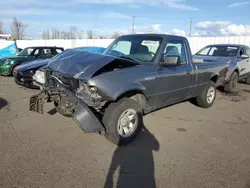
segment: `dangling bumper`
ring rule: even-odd
[[[39,93],[40,94],[34,95],[30,98],[29,109],[31,111],[41,114],[45,113],[43,107],[45,103],[59,101],[59,105],[62,99],[65,105],[62,108],[65,113],[71,114],[71,115],[73,119],[80,128],[86,133],[98,132],[102,132],[105,130],[103,126],[100,121],[89,107],[81,100],[76,97],[71,91],[61,88],[55,88],[51,89],[43,90]]]

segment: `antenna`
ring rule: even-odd
[[[134,28],[135,16],[132,16],[133,20],[132,27],[132,34],[134,34]]]
[[[192,33],[192,19],[190,19],[189,32],[189,37],[191,37]]]

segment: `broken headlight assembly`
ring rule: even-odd
[[[76,96],[81,99],[85,98],[89,98],[89,95],[92,99],[97,100],[103,98],[98,94],[98,90],[95,86],[91,86],[86,83],[80,82],[80,84],[78,85],[80,85],[76,92]]]
[[[34,75],[33,78],[36,82],[43,84],[45,83],[45,73],[43,71],[37,70]]]

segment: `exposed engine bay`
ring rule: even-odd
[[[65,96],[65,90],[69,91],[79,99],[80,99],[88,106],[94,111],[98,112],[102,112],[102,107],[107,103],[98,93],[98,88],[95,87],[88,84],[88,80],[82,82],[82,74],[85,75],[83,71],[73,75],[68,73],[66,74],[59,71],[55,71],[55,70],[48,66],[36,72],[34,76],[35,84],[40,86],[40,87],[44,92],[48,91],[47,96],[48,94],[48,101],[54,102],[56,108],[59,112],[63,114],[68,115],[72,114],[76,105],[71,100],[68,96]],[[139,65],[138,63],[129,60],[117,58],[112,57],[110,62],[104,65],[98,69],[91,75],[89,74],[87,79],[92,79],[90,78],[96,77],[102,74],[122,69],[132,67]],[[62,63],[58,65],[57,69],[61,68],[65,65],[61,62]],[[79,69],[80,63],[78,67],[71,67],[71,69]],[[53,90],[58,92],[52,92]],[[75,70],[73,71],[75,74]]]
[[[97,88],[89,86],[88,83],[82,82],[70,76],[64,75],[47,69],[45,75],[46,73],[46,82],[45,82],[43,90],[49,102],[54,102],[56,108],[61,114],[69,116],[70,114],[74,113],[74,111],[77,105],[77,101],[73,99],[76,97],[84,102],[87,106],[91,107],[91,108],[99,113],[104,105],[107,102],[102,100],[101,96],[99,96],[97,92]]]

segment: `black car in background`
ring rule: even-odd
[[[52,58],[48,58],[46,59],[42,59],[29,62],[23,64],[19,66],[14,70],[13,74],[15,81],[18,85],[21,85],[30,88],[38,89],[40,87],[33,85],[33,76],[38,69],[42,67],[47,65],[51,59]],[[54,57],[56,57],[55,55]]]
[[[38,69],[47,65],[51,60],[55,60],[57,58],[68,54],[68,51],[74,50],[81,51],[86,51],[96,53],[103,53],[105,49],[106,48],[98,47],[78,47],[76,48],[64,50],[62,53],[60,53],[55,56],[51,58],[34,60],[35,61],[31,61],[24,63],[16,68],[15,69],[13,73],[15,80],[15,82],[19,85],[21,85],[29,88],[38,89],[39,87],[33,84],[33,76]]]

